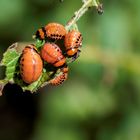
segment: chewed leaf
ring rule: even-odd
[[[23,91],[28,90],[33,93],[34,92],[38,90],[44,82],[46,82],[48,78],[48,74],[45,69],[43,69],[43,73],[42,74],[39,78],[38,80],[27,86],[21,86],[23,90]]]
[[[11,49],[7,50],[4,54],[2,61],[2,65],[8,65],[12,63],[12,61],[13,63],[15,59],[19,56],[15,49]]]
[[[13,80],[16,68],[20,55],[21,54],[17,53],[17,51],[13,48],[11,49],[9,49],[4,53],[3,58],[1,64],[2,65],[6,66],[6,75],[5,79],[8,81]]]
[[[23,81],[21,76],[20,73],[19,60],[23,50],[28,44],[24,43],[14,43],[9,47],[3,55],[3,56],[2,60],[0,64],[1,66],[5,66],[5,78],[2,80],[0,80],[0,96],[2,93],[2,91],[5,85],[8,83],[16,84],[20,86],[23,90],[24,91],[28,90],[28,91],[32,92],[32,93],[36,91],[40,88],[45,84],[45,86],[47,82],[48,84],[48,79],[50,79],[49,77],[50,71],[46,71],[48,70],[44,68],[42,73],[38,80],[34,82],[31,84],[27,84]],[[39,41],[38,48],[39,50],[40,48],[44,42]]]

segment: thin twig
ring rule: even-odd
[[[80,18],[81,17],[85,14],[86,10],[87,12],[90,6],[91,7],[95,6],[97,8],[99,4],[98,4],[96,0],[88,0],[84,1],[84,2],[80,9],[74,13],[73,17],[68,21],[65,27],[68,31],[74,23],[75,24]]]

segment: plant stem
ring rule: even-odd
[[[96,1],[98,0],[86,0],[80,9],[74,13],[74,15],[67,23],[65,27],[68,31],[74,23],[75,24],[80,18],[81,17],[86,13],[87,10],[88,12],[89,7],[94,7],[92,6],[98,7],[99,2]]]

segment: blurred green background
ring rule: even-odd
[[[6,94],[0,97],[0,140],[140,140],[140,41],[139,37],[140,33],[140,1],[124,0],[119,1],[115,0],[102,0],[104,7],[104,14],[101,16],[98,15],[95,8],[91,8],[78,22],[78,27],[84,37],[82,51],[79,58],[69,66],[69,78],[62,86],[56,87],[47,86],[46,88],[40,89],[38,93],[32,95],[28,93],[22,93],[21,89],[18,88],[14,89],[14,86],[9,86],[9,91],[5,90]],[[57,0],[0,0],[0,59],[8,46],[15,42],[23,42],[32,41],[32,36],[38,28],[50,22],[58,22],[65,24],[72,16],[74,12],[82,5],[81,0],[65,0],[61,3]],[[2,77],[2,69],[0,69],[0,76]]]

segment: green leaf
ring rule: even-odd
[[[1,64],[2,65],[6,66],[6,78],[5,76],[6,81],[13,81],[14,76],[16,68],[20,55],[21,54],[17,53],[17,51],[13,48],[11,49],[9,49],[4,53],[3,58]]]
[[[22,79],[20,75],[19,66],[19,59],[22,53],[23,52],[18,52],[16,48],[17,45],[11,46],[9,48],[8,48],[6,52],[4,53],[3,58],[0,64],[1,65],[6,67],[6,69],[5,73],[6,77],[2,80],[0,80],[0,88],[1,86],[0,94],[1,96],[3,88],[8,82],[18,84],[23,90],[23,91],[27,90],[33,93],[34,92],[36,91],[45,84],[46,86],[47,81],[49,78],[49,70],[47,73],[46,69],[43,69],[43,71],[41,75],[38,80],[34,82],[31,84],[26,84]],[[39,41],[38,44],[39,42],[41,43],[37,45],[41,47],[42,42]],[[19,50],[21,47],[21,45],[18,45]]]
[[[37,39],[36,42],[36,48],[39,49],[44,45],[45,41],[46,40],[41,40]]]

